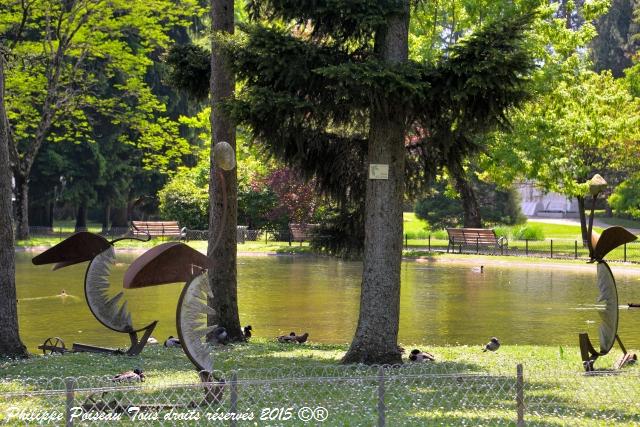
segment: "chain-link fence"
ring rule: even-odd
[[[215,378],[206,383],[198,381],[195,373],[192,381],[172,382],[151,377],[144,382],[119,383],[105,377],[53,378],[4,378],[0,384],[0,424],[13,425],[256,425],[283,426],[316,425],[347,426],[506,425],[640,425],[640,372],[636,370],[594,373],[566,372],[529,372],[520,365],[505,373],[489,373],[466,370],[453,363],[442,362],[433,364],[412,364],[396,367],[334,366],[330,367],[248,370],[215,373]]]

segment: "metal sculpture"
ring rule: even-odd
[[[207,325],[207,315],[215,315],[215,310],[208,305],[208,299],[213,297],[209,284],[207,271],[211,263],[210,259],[196,250],[182,243],[176,242],[170,242],[154,247],[133,262],[125,274],[123,288],[130,289],[180,282],[185,283],[178,301],[176,316],[176,325],[179,338],[186,355],[198,371],[213,372],[212,346],[208,342],[207,337],[218,325],[211,326]]]
[[[131,316],[127,306],[127,302],[120,303],[124,294],[122,291],[110,298],[109,293],[109,276],[116,259],[114,244],[119,241],[127,239],[147,241],[140,239],[127,237],[109,241],[99,235],[88,232],[78,232],[32,259],[34,265],[55,264],[54,270],[83,262],[89,261],[84,280],[84,293],[87,304],[94,317],[107,328],[117,332],[128,334],[131,342],[130,348],[126,350],[106,348],[83,344],[74,343],[71,352],[95,352],[102,353],[136,355],[142,351],[157,323],[157,320],[139,329],[134,328]],[[38,347],[46,354],[51,353],[63,353],[68,352],[64,343],[59,337],[53,337],[46,340],[43,345]],[[143,332],[142,338],[138,339],[138,333]]]
[[[205,384],[205,401],[220,402],[224,385],[224,379],[218,378],[214,373],[213,346],[210,339],[219,325],[208,325],[208,318],[216,313],[209,303],[213,296],[209,283],[208,270],[212,268],[212,260],[191,247],[179,242],[170,242],[154,247],[135,260],[125,274],[123,287],[129,289],[179,282],[185,283],[178,301],[176,316],[176,326],[180,342],[185,353],[199,373],[201,379]],[[222,235],[221,230],[226,225],[227,215],[227,197],[225,189],[225,180],[222,171],[228,171],[235,168],[235,154],[233,148],[226,142],[219,142],[213,148],[213,157],[217,167],[216,174],[221,184],[223,202],[222,217],[218,225],[219,229],[218,236],[208,252],[213,253],[220,243]]]
[[[593,371],[595,362],[599,357],[607,355],[617,341],[624,355],[616,365],[621,368],[628,360],[636,359],[636,356],[628,353],[617,333],[619,316],[618,309],[618,295],[615,280],[609,266],[604,258],[609,252],[623,244],[636,240],[636,236],[625,229],[617,226],[607,228],[600,236],[593,232],[593,225],[595,202],[599,194],[607,185],[606,181],[599,175],[595,175],[590,182],[589,188],[592,196],[592,208],[589,219],[588,232],[588,245],[590,257],[589,263],[597,262],[597,281],[599,292],[598,302],[605,303],[604,311],[600,313],[601,319],[599,330],[599,350],[595,349],[591,342],[587,333],[579,333],[579,343],[585,371]]]

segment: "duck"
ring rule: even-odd
[[[212,332],[212,342],[224,345],[228,342],[228,334],[225,328],[221,326],[217,326]]]
[[[422,362],[435,361],[435,357],[431,354],[427,352],[423,352],[418,349],[413,349],[410,354],[409,356],[409,360],[413,362]]]
[[[501,345],[499,341],[496,337],[492,337],[488,343],[484,346],[483,352],[489,351],[494,352],[498,350],[500,346]]]
[[[306,331],[303,335],[297,336],[294,337],[295,342],[299,343],[297,344],[302,344],[306,342],[309,336],[309,335]]]
[[[148,338],[147,343],[150,344],[154,344],[154,345],[159,343],[159,342],[156,338],[151,336],[151,337]]]
[[[484,271],[484,266],[482,265],[479,267],[473,267],[471,272],[478,273],[482,274]]]
[[[252,332],[252,326],[250,325],[248,325],[243,328],[243,333],[246,340],[248,340],[252,335],[251,330]]]
[[[294,342],[296,336],[295,332],[290,332],[290,334],[289,335],[285,335],[279,336],[277,338],[278,342],[283,343],[289,343]]]
[[[58,297],[65,298],[70,295],[68,294],[67,294],[65,289],[62,289],[60,295],[59,293]]]
[[[137,381],[144,382],[145,376],[141,369],[136,368],[132,371],[123,372],[114,376],[110,381],[117,382],[124,382]]]
[[[168,348],[171,347],[181,347],[181,343],[179,339],[172,336],[169,336],[165,341],[163,345]]]

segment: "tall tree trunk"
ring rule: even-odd
[[[82,201],[79,206],[77,210],[75,229],[76,232],[81,231],[87,231],[87,203],[84,201]]]
[[[216,311],[216,315],[209,318],[209,323],[225,327],[231,340],[239,341],[244,339],[240,325],[237,298],[237,231],[237,167],[227,172],[215,166],[212,148],[210,162],[209,197],[210,201],[209,237],[207,255],[212,259],[213,267],[209,274],[213,298],[209,303]],[[221,102],[234,96],[235,78],[214,39],[212,43],[210,91],[211,95],[211,120],[212,136],[211,147],[222,141],[228,142],[235,151],[236,145],[235,126],[221,108]],[[212,32],[234,33],[234,0],[211,0],[210,8]],[[226,196],[226,213],[225,210],[225,194]],[[224,178],[220,178],[220,173]]]
[[[111,227],[128,227],[128,220],[127,213],[128,211],[126,203],[112,210],[111,221]]]
[[[585,199],[582,195],[577,197],[578,204],[578,208],[581,226],[581,233],[583,241],[583,246],[588,247],[588,243],[589,238],[588,233],[588,228],[586,212],[586,206]]]
[[[461,198],[463,206],[463,224],[465,228],[482,228],[482,223],[479,205],[474,191],[460,162],[456,160],[453,160],[449,162],[448,168],[454,179],[454,185]]]
[[[48,227],[50,232],[53,232],[54,223],[55,205],[55,199],[54,201],[53,199],[49,201],[48,215],[47,226]]]
[[[28,209],[29,205],[28,201],[29,183],[28,177],[20,173],[14,173],[16,202],[16,229],[17,231],[16,240],[26,240],[30,238],[29,227]]]
[[[111,205],[109,201],[105,201],[103,208],[102,230],[102,233],[107,233],[109,230],[110,223],[110,219]]]
[[[363,274],[361,290],[359,319],[354,338],[348,351],[343,359],[343,363],[393,364],[402,362],[397,343],[400,307],[400,281],[402,246],[402,204],[404,192],[405,155],[404,145],[405,121],[404,113],[395,106],[382,104],[372,106],[368,153],[368,164],[388,164],[388,179],[367,179],[365,213],[365,238]],[[387,26],[376,33],[376,50],[382,59],[389,63],[406,62],[408,55],[408,39],[409,5],[405,1],[405,12],[389,19]]]
[[[12,217],[12,194],[11,171],[9,156],[9,140],[4,99],[4,57],[0,51],[0,357],[27,357],[28,353],[20,338],[17,310],[17,299],[15,283],[15,264],[14,237]]]

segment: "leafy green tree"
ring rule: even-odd
[[[488,174],[505,182],[511,182],[519,177],[533,179],[547,190],[554,191],[578,199],[583,238],[587,238],[585,207],[586,181],[598,172],[610,182],[615,184],[619,171],[636,167],[633,153],[637,152],[639,99],[632,96],[625,81],[613,78],[609,72],[597,73],[587,70],[581,70],[575,74],[565,76],[563,80],[558,81],[553,89],[513,114],[513,132],[495,135],[491,152],[491,159],[486,165]]]
[[[146,70],[151,64],[150,54],[168,44],[168,31],[195,10],[196,4],[191,0],[180,1],[161,0],[151,3],[139,1],[73,0],[62,2],[50,0],[4,1],[0,7],[0,36],[11,51],[11,64],[7,71],[7,98],[11,162],[16,185],[18,238],[28,237],[28,194],[31,171],[38,152],[46,141],[55,142],[60,138],[71,141],[86,141],[90,128],[90,121],[87,116],[87,107],[100,111],[112,118],[114,124],[125,122],[134,130],[136,144],[162,154],[151,159],[160,167],[166,166],[171,154],[181,152],[183,145],[175,135],[175,128],[167,118],[157,118],[166,108],[152,94],[144,81]],[[100,78],[112,78],[123,77],[116,85],[118,93],[109,98],[102,97],[98,87]]]
[[[636,219],[640,218],[640,174],[636,173],[628,179],[619,184],[608,199],[608,203],[617,215],[629,217]]]

